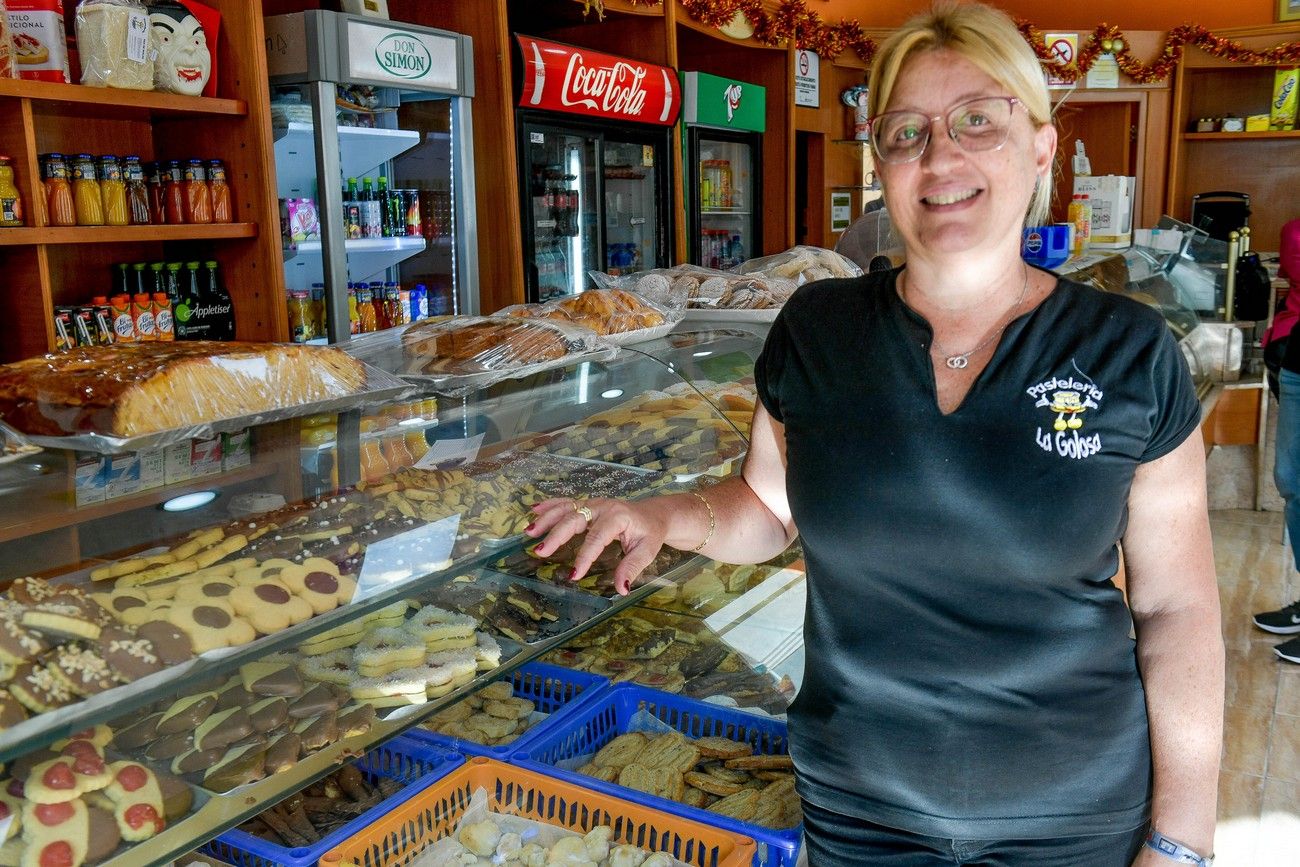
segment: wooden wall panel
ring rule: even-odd
[[[807,177],[795,179],[796,188],[807,183],[806,217],[796,214],[796,226],[807,225],[809,232],[805,239],[796,237],[797,242],[833,248],[841,235],[830,231],[830,195],[834,187],[858,186],[863,182],[864,154],[869,168],[870,158],[863,145],[846,143],[853,136],[853,110],[841,103],[840,94],[845,88],[865,83],[866,70],[861,65],[822,61],[820,68],[820,104],[818,108],[794,107],[794,124],[803,141],[809,142],[815,152],[805,156],[809,169]],[[860,212],[863,201],[862,192],[851,191],[855,214]],[[796,165],[803,161],[796,157]]]

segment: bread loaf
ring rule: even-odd
[[[337,349],[287,344],[261,344],[196,341],[168,343],[142,343],[80,348],[0,367],[0,419],[27,434],[56,436],[84,432],[126,437],[168,430],[349,395],[365,387],[368,379],[364,365]]]
[[[536,320],[504,321],[483,320],[459,322],[453,320],[424,327],[423,322],[412,326],[403,334],[403,345],[415,368],[424,373],[444,373],[459,375],[495,371],[562,358],[571,351],[571,345],[561,328]]]

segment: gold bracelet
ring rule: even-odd
[[[716,520],[714,511],[706,498],[697,491],[689,491],[690,494],[698,498],[705,506],[708,512],[709,518],[709,526],[707,534],[703,541],[699,545],[689,550],[693,553],[698,553],[710,542],[714,534],[716,527]]]

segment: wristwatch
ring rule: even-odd
[[[1151,828],[1145,840],[1145,845],[1149,848],[1177,863],[1195,865],[1202,867],[1212,867],[1214,860],[1214,855],[1202,856],[1178,841],[1168,837]]]

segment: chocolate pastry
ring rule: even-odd
[[[247,711],[251,722],[255,731],[266,733],[271,732],[283,724],[288,716],[288,700],[282,697],[268,697],[256,701],[248,706]]]
[[[48,657],[51,672],[77,694],[81,696],[89,696],[98,694],[117,685],[118,681],[113,671],[101,655],[79,643],[74,642],[57,647]]]
[[[60,592],[58,588],[43,579],[35,577],[21,577],[12,582],[7,590],[9,598],[26,606],[38,604],[49,600]]]
[[[229,750],[222,759],[204,774],[202,785],[211,791],[226,792],[238,786],[265,778],[265,751],[263,747],[252,744]]]
[[[25,627],[20,623],[21,609],[0,612],[0,659],[13,664],[28,662],[49,649],[50,643],[39,633]]]
[[[226,753],[225,749],[215,749],[203,750],[193,749],[173,759],[170,765],[170,769],[173,774],[184,775],[195,775],[202,774],[220,762]]]
[[[324,713],[337,710],[340,705],[336,694],[329,684],[316,683],[299,697],[293,700],[288,707],[288,714],[291,718],[300,719],[318,716]]]
[[[8,690],[0,689],[0,732],[8,729],[26,720],[27,713],[22,704],[18,702]]]
[[[374,706],[368,703],[359,703],[341,709],[335,717],[341,738],[365,733],[370,730],[376,719],[376,712]]]
[[[162,717],[162,712],[157,712],[135,722],[128,722],[114,734],[112,743],[115,748],[128,751],[134,750],[143,746],[158,737],[158,724]],[[115,725],[122,722],[115,720]]]
[[[163,800],[164,816],[169,823],[180,819],[187,815],[191,808],[193,800],[193,793],[190,787],[180,779],[168,773],[155,769],[155,775]]]
[[[136,636],[150,640],[156,654],[163,663],[168,666],[177,665],[194,657],[193,646],[188,635],[166,620],[153,620],[136,627]]]
[[[107,810],[89,806],[87,810],[88,824],[85,863],[96,864],[106,859],[117,849],[121,842],[119,827],[113,814]]]
[[[501,599],[486,615],[486,621],[508,638],[521,642],[527,643],[530,639],[530,627],[528,619],[516,608]]]
[[[301,720],[293,726],[293,731],[301,737],[304,751],[313,751],[324,747],[339,739],[339,731],[335,712],[328,712],[317,717]]]
[[[216,710],[223,710],[234,707],[249,707],[258,701],[258,697],[249,692],[244,686],[242,679],[237,676],[233,676],[217,689],[218,699]]]
[[[215,711],[195,729],[193,740],[196,747],[203,749],[224,747],[253,733],[253,724],[247,712],[241,708],[230,708],[225,710]]]
[[[20,625],[48,636],[66,639],[83,639],[92,640],[98,637],[101,629],[100,616],[96,611],[104,612],[99,605],[90,600],[60,596],[51,600],[28,607],[20,616]]]
[[[110,668],[121,681],[129,683],[161,670],[166,666],[158,655],[151,641],[116,626],[107,626],[102,629],[96,648]]]
[[[164,711],[158,725],[158,734],[173,734],[193,731],[215,708],[217,697],[215,692],[204,692],[178,699]]]
[[[559,617],[558,606],[551,600],[528,588],[515,586],[511,588],[506,598],[507,602],[522,611],[533,620],[546,620],[552,622],[557,621]]]
[[[280,773],[292,767],[298,761],[303,749],[301,737],[292,731],[278,733],[267,745],[264,761],[266,772],[270,774]]]
[[[189,731],[176,734],[168,735],[158,737],[146,745],[143,751],[145,758],[157,761],[162,761],[175,758],[194,749],[195,745],[193,736]]]
[[[247,690],[255,695],[294,697],[303,694],[304,686],[301,677],[293,666],[287,663],[260,661],[254,661],[241,666],[240,675]]]
[[[54,710],[72,703],[77,698],[69,688],[44,665],[25,663],[17,667],[13,678],[8,685],[9,692],[30,711],[42,713]]]

